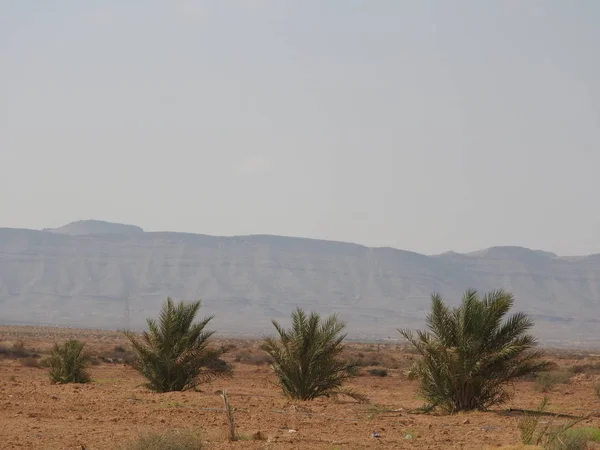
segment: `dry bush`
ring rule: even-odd
[[[272,364],[274,360],[271,356],[261,351],[258,353],[254,353],[248,350],[240,350],[235,356],[234,361],[245,364],[258,365]]]
[[[401,369],[408,368],[411,362],[402,363],[398,358],[387,353],[379,353],[375,351],[369,352],[365,352],[365,350],[359,351],[345,351],[342,356],[348,360],[354,361],[360,367],[378,367],[390,369]]]
[[[570,369],[572,373],[577,374],[582,374],[580,373],[587,374],[596,375],[600,374],[600,361],[594,361],[592,362],[586,362],[579,364],[573,365]]]
[[[589,355],[588,353],[580,352],[575,351],[571,349],[567,350],[547,349],[546,354],[556,359],[561,360],[582,360],[586,359]]]
[[[382,369],[374,368],[368,371],[369,374],[373,376],[384,377],[388,376],[388,372],[386,369]]]
[[[32,350],[26,348],[25,343],[19,339],[10,346],[0,345],[0,356],[7,358],[17,359],[24,358],[38,358],[40,355],[36,352]]]
[[[542,392],[547,392],[551,391],[553,387],[557,384],[569,384],[570,379],[573,375],[573,372],[566,370],[559,370],[555,371],[551,371],[539,373],[536,378],[534,387],[537,391]]]
[[[131,365],[134,363],[136,356],[134,352],[125,348],[120,345],[116,345],[112,350],[98,353],[97,351],[93,356],[94,364],[96,365],[101,363],[118,364],[122,364]]]
[[[119,450],[203,450],[205,446],[199,434],[191,431],[175,430],[171,430],[164,433],[153,432],[142,434],[136,439],[119,448]]]

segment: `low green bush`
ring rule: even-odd
[[[85,344],[77,340],[69,340],[62,344],[55,344],[49,359],[50,370],[49,373],[50,379],[55,383],[86,383],[90,381],[90,377],[85,368],[89,358],[83,350]]]

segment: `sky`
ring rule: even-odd
[[[388,246],[430,254],[450,250],[465,252],[496,245],[518,245],[566,255],[600,253],[600,57],[600,2],[594,0],[412,1],[390,0],[143,0],[66,1],[0,0],[0,227],[39,228],[60,226],[74,220],[97,219],[138,225],[149,231],[179,231],[217,235],[272,234],[349,241],[371,246]]]

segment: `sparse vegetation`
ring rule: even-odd
[[[262,352],[258,354],[253,353],[247,350],[241,350],[235,355],[234,361],[245,364],[259,365],[272,364],[274,360],[270,356]]]
[[[154,319],[147,319],[148,330],[143,332],[141,340],[133,333],[129,331],[123,332],[130,342],[136,355],[133,367],[137,370],[148,380],[147,387],[156,392],[182,391],[194,388],[200,383],[217,377],[230,375],[231,371],[228,365],[215,368],[214,364],[226,350],[222,347],[212,349],[208,347],[214,331],[205,331],[206,327],[213,317],[206,317],[198,323],[193,322],[200,308],[201,301],[189,303],[181,302],[176,306],[171,298],[167,298],[160,315],[158,324]]]
[[[154,432],[142,434],[135,440],[130,442],[124,446],[120,447],[120,450],[203,450],[205,446],[201,438],[200,434],[191,431],[177,430],[173,430],[163,433]]]
[[[595,375],[600,374],[600,362],[595,361],[593,362],[587,362],[580,364],[573,365],[570,369],[572,373],[577,374],[583,373],[584,374],[593,374]]]
[[[525,409],[540,402],[541,395],[536,392],[537,379],[545,379],[547,375],[533,374],[515,382],[517,397],[504,408],[494,408],[494,414],[462,414],[452,417],[435,414],[426,418],[413,416],[420,411],[411,399],[415,385],[402,381],[405,375],[389,366],[395,363],[403,370],[422,357],[404,352],[403,343],[381,343],[379,353],[376,344],[343,340],[344,349],[337,357],[342,360],[373,360],[380,364],[360,366],[360,379],[346,381],[342,387],[361,388],[361,393],[372,394],[375,404],[355,405],[345,401],[305,403],[277,397],[281,394],[273,391],[269,380],[277,381],[270,368],[252,363],[255,357],[271,358],[257,347],[262,342],[251,339],[215,339],[213,346],[237,344],[232,353],[207,364],[221,371],[231,363],[241,371],[234,384],[218,382],[195,387],[200,393],[155,394],[139,388],[144,381],[136,371],[103,362],[90,370],[93,386],[73,385],[60,387],[49,385],[47,371],[28,367],[28,358],[11,359],[0,357],[0,382],[6,394],[3,406],[5,432],[4,441],[9,446],[52,448],[79,447],[73,438],[78,435],[84,448],[119,448],[123,450],[181,447],[189,444],[196,448],[246,447],[275,448],[282,446],[340,448],[359,446],[390,448],[442,448],[460,446],[470,450],[481,450],[490,448],[556,450],[592,448],[598,447],[590,442],[598,439],[596,411],[600,402],[595,396],[596,385],[600,378],[594,371],[600,355],[593,351],[581,352],[581,359],[556,358],[557,349],[544,351],[555,363],[547,365],[545,371],[555,387],[550,395],[552,402],[540,414]],[[44,357],[30,361],[45,364],[50,360],[51,343],[76,338],[86,343],[84,349],[91,355],[124,355],[132,352],[121,334],[94,330],[5,328],[0,329],[5,348],[12,350],[14,342],[22,339],[28,352],[38,352]],[[517,422],[521,423],[527,418],[535,419],[531,441],[541,445],[527,446],[520,442]],[[225,388],[227,392],[235,427],[230,428],[222,398],[214,395]],[[51,435],[29,430],[48,417],[52,418],[54,431]],[[192,424],[189,429],[184,423],[190,420],[203,426],[201,430]],[[588,413],[584,421],[567,428],[581,416]],[[560,385],[572,376],[572,386]],[[155,432],[137,438],[140,431]],[[388,377],[379,378],[381,371],[388,371]],[[236,443],[227,443],[233,434]],[[181,432],[166,432],[180,427]],[[379,433],[379,438],[370,436],[372,432]]]
[[[600,428],[590,427],[578,427],[574,428],[571,428],[564,433],[569,438],[578,438],[583,439],[586,443],[591,442],[600,442]]]
[[[428,331],[418,331],[416,337],[410,330],[398,330],[421,355],[409,372],[409,376],[420,380],[420,395],[428,401],[432,407],[439,407],[451,413],[466,410],[482,410],[506,402],[510,397],[505,388],[507,384],[525,375],[543,370],[548,364],[540,359],[541,353],[533,350],[537,341],[526,332],[533,326],[533,322],[525,313],[517,313],[504,319],[514,302],[513,296],[502,290],[490,291],[481,300],[473,289],[465,291],[460,307],[448,308],[437,293],[432,296],[431,312],[427,318]]]
[[[550,392],[556,384],[567,384],[574,373],[567,370],[558,370],[556,371],[541,372],[537,375],[535,383],[535,389],[540,392]]]
[[[381,369],[373,368],[368,371],[369,374],[373,376],[384,377],[388,376],[388,372],[387,369]]]
[[[32,350],[27,349],[24,342],[22,340],[18,340],[13,342],[11,346],[0,345],[0,356],[7,358],[12,358],[16,359],[25,358],[38,358],[39,354]]]
[[[367,413],[367,420],[370,421],[374,420],[377,417],[383,414],[394,412],[391,408],[384,406],[376,404],[370,404],[372,405],[368,405],[368,407],[366,411]]]
[[[520,419],[518,425],[521,436],[522,443],[526,445],[536,445],[548,450],[585,450],[587,442],[592,439],[583,433],[577,431],[573,427],[585,418],[579,418],[570,420],[556,426],[553,418],[546,420],[542,423],[541,418],[548,403],[546,396],[538,407],[536,411],[528,412]]]
[[[337,316],[333,315],[323,321],[318,313],[312,311],[309,316],[299,308],[292,314],[292,324],[291,329],[287,330],[281,327],[276,321],[272,322],[279,336],[278,339],[271,337],[265,339],[262,347],[274,360],[271,366],[279,380],[279,384],[286,396],[293,399],[306,400],[312,400],[318,397],[343,394],[361,401],[366,401],[365,397],[353,391],[342,388],[343,382],[352,377],[358,367],[356,362],[338,358],[344,347],[342,343],[346,335],[341,333],[345,327],[345,323],[339,320]]]
[[[88,357],[84,351],[85,344],[79,340],[71,339],[62,344],[55,344],[49,359],[49,367],[50,365],[49,375],[52,382],[61,384],[68,383],[86,383],[90,381],[90,377],[85,368],[88,361]]]
[[[136,357],[136,353],[120,345],[116,345],[112,350],[103,352],[95,353],[92,357],[92,364],[97,365],[101,363],[116,364],[121,364],[132,365],[135,361]]]

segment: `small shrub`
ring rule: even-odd
[[[18,341],[13,344],[12,352],[12,356],[16,358],[22,358],[29,357],[30,353],[26,350],[25,345],[23,341]]]
[[[0,346],[0,355],[9,358],[13,358],[17,359],[24,358],[35,358],[40,356],[36,352],[28,350],[22,340],[18,340],[9,347],[5,346],[4,345]]]
[[[226,352],[226,348],[209,349],[209,345],[214,331],[204,330],[213,317],[209,316],[198,323],[193,323],[201,305],[200,301],[189,303],[181,302],[176,306],[171,298],[167,298],[167,302],[163,305],[158,322],[152,319],[147,320],[148,330],[143,332],[141,339],[129,330],[123,332],[130,342],[137,357],[132,366],[148,380],[147,387],[153,391],[160,392],[182,391],[195,388],[201,381],[208,381],[219,376],[229,376],[232,372],[223,372],[221,364],[218,371],[210,366]]]
[[[582,438],[586,442],[600,442],[600,428],[590,427],[579,427],[575,428],[571,428],[564,433],[568,437]]]
[[[378,369],[374,368],[369,370],[368,373],[373,376],[384,377],[388,376],[388,372],[387,369]]]
[[[544,447],[547,450],[587,450],[587,439],[583,436],[575,434],[570,434],[566,432],[558,436]]]
[[[257,431],[251,436],[253,441],[267,441],[267,437],[260,431]]]
[[[354,360],[359,367],[384,367],[390,369],[400,369],[403,365],[399,358],[383,353],[378,353],[374,351],[365,353],[363,351],[359,352],[345,351],[343,356],[349,360]],[[409,364],[404,364],[405,368]]]
[[[246,350],[242,350],[235,355],[234,361],[246,364],[258,365],[262,365],[269,364],[273,363],[273,358],[266,354],[261,352],[260,354],[254,354]]]
[[[536,378],[535,385],[535,389],[540,392],[547,392],[551,391],[553,387],[557,384],[567,384],[572,376],[572,372],[563,370],[559,371],[542,372],[538,374]]]
[[[92,364],[97,365],[103,363],[114,364],[118,364],[133,365],[136,357],[135,353],[132,351],[127,349],[120,345],[116,345],[112,350],[106,352],[96,353],[92,356]]]
[[[124,446],[120,447],[120,450],[203,450],[205,447],[198,433],[188,431],[174,430],[163,433],[153,432],[140,435],[136,440],[132,441]]]
[[[371,421],[377,417],[382,414],[389,413],[393,411],[394,410],[388,407],[376,404],[372,404],[374,405],[369,405],[369,407],[367,410],[367,418],[370,422]]]
[[[382,365],[382,364],[379,360],[371,358],[363,358],[365,357],[358,359],[357,364],[361,367],[377,367]]]
[[[453,308],[447,306],[437,293],[432,296],[431,312],[427,318],[428,330],[418,330],[415,336],[410,330],[398,330],[421,355],[409,372],[409,377],[420,381],[419,393],[432,407],[439,407],[450,413],[469,410],[485,410],[492,406],[503,404],[510,398],[510,393],[505,387],[525,375],[545,370],[547,363],[540,360],[541,353],[533,349],[537,344],[534,337],[526,332],[535,324],[525,313],[518,313],[505,317],[514,303],[513,295],[503,290],[491,291],[482,298],[472,288],[465,292],[460,306]]]
[[[553,424],[553,419],[547,420],[540,426],[541,422],[540,420],[548,403],[546,396],[535,411],[526,414],[519,420],[518,425],[521,436],[521,442],[526,445],[537,445],[547,450],[585,450],[588,439],[582,435],[577,433],[573,433],[573,427],[578,423],[585,419],[583,418],[573,419],[557,426]]]
[[[341,333],[345,327],[345,323],[340,321],[335,314],[323,321],[318,313],[312,312],[308,316],[302,309],[298,308],[292,313],[292,327],[287,330],[281,327],[276,321],[272,322],[279,336],[278,339],[271,337],[265,339],[261,348],[267,352],[274,360],[272,367],[285,395],[292,399],[304,400],[308,401],[323,396],[343,394],[361,401],[366,401],[365,397],[350,390],[342,389],[343,382],[355,375],[356,363],[339,357],[344,349],[343,342],[345,335]]]
[[[242,362],[248,360],[250,357],[251,359],[251,353],[247,350],[243,350],[241,351],[240,351],[235,355],[234,360],[236,362]]]
[[[49,375],[51,380],[55,383],[86,383],[90,381],[90,375],[85,371],[85,366],[88,360],[88,356],[84,353],[83,349],[85,344],[77,340],[70,340],[62,344],[55,344],[49,361],[50,365],[50,370]]]
[[[231,365],[227,362],[220,358],[212,360],[206,362],[205,369],[215,372],[214,373],[227,375],[231,373],[233,369]]]
[[[596,381],[594,385],[594,390],[597,397],[600,398],[600,381]]]
[[[588,362],[581,364],[573,365],[570,369],[574,374],[578,374],[582,373],[587,374],[600,374],[600,362]]]

